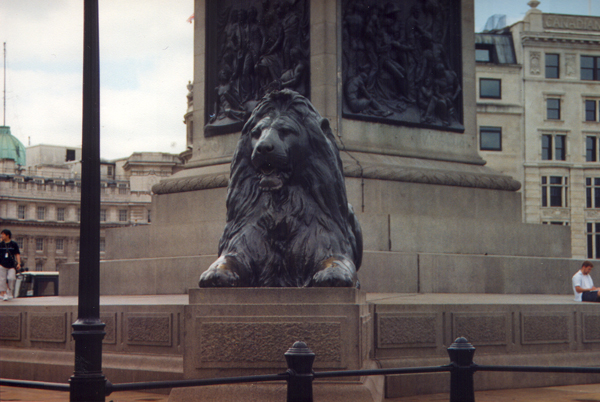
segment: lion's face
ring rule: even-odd
[[[253,128],[250,133],[252,150],[251,161],[257,172],[259,179],[259,186],[262,191],[276,191],[288,184],[294,170],[301,158],[309,156],[302,156],[304,150],[308,149],[305,129],[301,129],[294,120],[276,115],[269,115],[262,118]]]

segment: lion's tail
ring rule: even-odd
[[[349,202],[348,204],[348,221],[350,228],[351,234],[353,238],[351,244],[353,251],[354,262],[357,272],[360,267],[362,263],[363,251],[363,241],[361,228],[352,206]]]

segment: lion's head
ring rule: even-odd
[[[241,137],[232,163],[230,191],[228,195],[228,208],[240,203],[239,194],[236,189],[244,189],[247,198],[249,187],[253,187],[250,193],[258,191],[276,192],[287,186],[300,186],[310,193],[324,212],[332,217],[344,217],[347,213],[347,201],[344,183],[343,168],[338,149],[328,120],[323,118],[306,98],[291,90],[282,90],[269,93],[257,106],[242,131]]]

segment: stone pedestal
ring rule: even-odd
[[[359,290],[343,288],[311,288],[307,289],[287,288],[209,288],[190,290],[189,304],[185,309],[185,327],[184,377],[188,379],[241,376],[282,373],[287,369],[284,354],[295,341],[303,340],[316,355],[313,367],[316,371],[349,370],[374,367],[371,358],[373,339],[373,306],[366,303],[365,294]],[[208,387],[197,387],[190,389],[173,389],[169,401],[266,401],[285,400],[286,383],[263,384]],[[326,382],[314,381],[315,395],[321,395],[321,400],[371,401],[380,399],[382,392],[382,379],[370,378],[364,381],[354,376]]]

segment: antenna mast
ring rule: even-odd
[[[3,97],[3,126],[7,125],[6,124],[6,73],[6,43],[5,41],[3,45],[4,51],[4,66],[3,70],[4,74]]]

